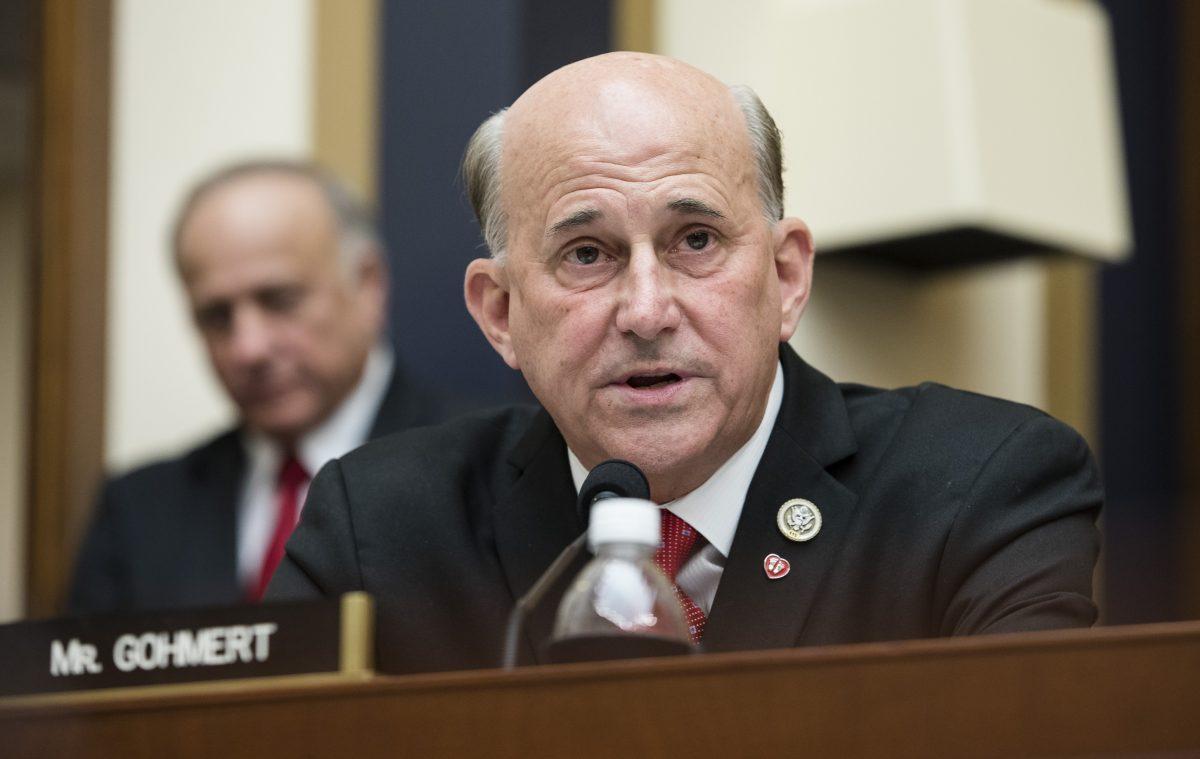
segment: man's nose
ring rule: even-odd
[[[680,312],[675,296],[672,274],[659,258],[651,244],[637,245],[632,249],[628,266],[623,276],[622,290],[615,324],[622,332],[630,333],[647,340],[656,338],[662,331],[676,329],[680,320]]]
[[[261,310],[251,306],[243,305],[234,309],[232,321],[229,346],[232,355],[239,365],[252,366],[263,361],[269,356],[271,349],[271,332],[267,317]]]

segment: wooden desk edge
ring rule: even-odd
[[[710,676],[726,670],[789,667],[801,668],[896,659],[933,659],[983,655],[998,656],[1050,651],[1058,649],[1097,650],[1175,641],[1200,643],[1200,621],[992,635],[946,639],[932,639],[710,654],[692,657],[524,667],[513,671],[494,669],[399,675],[336,672],[249,679],[212,681],[0,698],[0,721],[66,710],[74,713],[171,708],[185,702],[231,703],[249,700],[292,700],[319,697],[464,688],[480,689],[517,687],[532,682],[566,684],[580,680],[597,681],[661,674]]]

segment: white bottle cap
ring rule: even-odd
[[[588,534],[588,546],[594,552],[598,545],[613,543],[634,543],[657,548],[660,540],[660,518],[659,507],[651,501],[633,498],[607,498],[595,502],[591,509]]]

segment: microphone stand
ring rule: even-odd
[[[511,611],[507,621],[502,665],[505,670],[515,669],[518,653],[519,639],[525,617],[539,602],[551,585],[580,553],[586,541],[587,535],[586,530],[569,544],[564,549],[524,596],[519,599]]]
[[[595,502],[604,498],[629,497],[650,499],[650,487],[644,475],[633,463],[617,459],[610,459],[598,465],[591,471],[580,489],[577,505],[583,523],[587,522],[585,509],[590,509]],[[588,534],[586,530],[569,544],[522,597],[515,604],[508,617],[506,628],[502,662],[503,669],[510,670],[516,667],[520,635],[525,618],[540,601],[550,587],[573,561],[584,547]]]

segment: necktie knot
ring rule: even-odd
[[[696,546],[699,534],[691,525],[667,509],[660,509],[661,529],[661,541],[654,558],[655,563],[671,581],[676,595],[682,607],[691,638],[698,644],[702,639],[707,616],[691,598],[676,585],[676,578],[680,569],[690,556]]]
[[[655,555],[655,562],[668,578],[674,583],[679,570],[690,555],[696,543],[698,533],[688,523],[667,509],[660,509],[661,529],[661,538],[660,545]]]
[[[297,488],[309,480],[309,475],[304,466],[294,454],[289,454],[282,463],[277,478],[277,485],[280,490]]]

